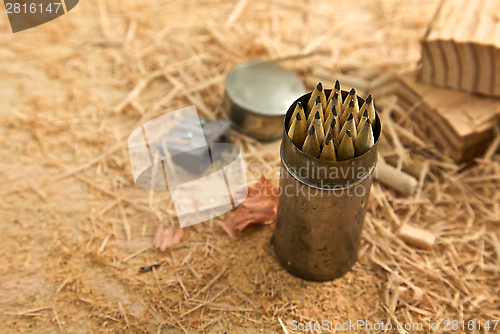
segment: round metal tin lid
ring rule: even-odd
[[[238,65],[233,68],[228,75],[225,82],[226,92],[231,102],[246,110],[265,116],[281,116],[285,115],[288,108],[298,97],[304,94],[305,88],[299,77],[293,72],[274,63],[259,61],[250,61]]]

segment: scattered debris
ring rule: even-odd
[[[142,267],[140,268],[139,273],[145,273],[157,268],[163,265],[167,261],[162,261],[162,262],[148,266]]]
[[[374,174],[376,179],[381,183],[397,191],[404,196],[409,196],[414,195],[418,186],[418,181],[412,176],[386,163],[380,157]]]
[[[397,236],[408,244],[420,248],[428,250],[432,249],[434,245],[436,239],[435,235],[428,231],[417,227],[412,226],[408,224],[403,224]]]
[[[250,224],[254,223],[269,224],[273,223],[276,217],[278,200],[278,185],[273,185],[272,180],[262,176],[260,180],[249,186],[249,193],[247,197],[236,210],[234,216],[224,222],[219,222],[220,225],[229,236],[237,241],[237,231],[241,231]]]
[[[399,298],[403,300],[408,303],[411,303],[418,302],[422,301],[425,294],[423,290],[421,288],[414,286],[410,288],[401,286],[399,286]]]
[[[160,221],[153,242],[153,246],[160,249],[161,251],[165,251],[167,249],[180,242],[183,235],[183,231],[180,226],[172,227],[166,227],[163,220]]]

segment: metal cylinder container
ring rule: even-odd
[[[262,141],[278,140],[281,136],[284,116],[289,105],[294,101],[296,97],[304,93],[305,89],[303,83],[295,73],[275,63],[260,61],[250,61],[236,65],[228,74],[225,83],[225,93],[221,108],[221,112],[224,118],[230,121],[231,126],[238,131]]]
[[[344,161],[324,161],[305,154],[294,145],[287,134],[288,124],[298,101],[307,106],[311,93],[302,96],[291,105],[286,114],[280,153],[281,157],[281,166],[280,189],[276,228],[273,238],[275,253],[280,263],[291,273],[305,279],[317,281],[331,280],[343,276],[357,262],[361,234],[374,172],[377,160],[377,148],[381,131],[381,124],[377,113],[373,129],[375,145],[363,155]],[[347,97],[348,92],[342,91],[343,100]],[[364,103],[363,99],[358,97],[360,104]],[[331,90],[326,90],[326,95],[329,96]]]

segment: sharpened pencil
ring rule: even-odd
[[[374,105],[372,95],[371,97],[371,93],[366,99],[364,104],[362,108],[363,114],[365,110],[368,112],[368,118],[371,120],[372,124],[375,120],[376,115]]]
[[[323,110],[325,110],[327,107],[328,102],[326,96],[325,92],[322,86],[320,91],[319,89],[319,95]]]
[[[330,130],[327,130],[332,132],[332,139],[335,143],[335,141],[338,137],[340,133],[341,128],[340,127],[340,123],[338,120],[338,118],[334,119],[333,119],[331,124],[330,125]]]
[[[325,135],[328,131],[330,127],[333,120],[335,119],[336,123],[338,120],[338,116],[336,106],[333,106],[332,110],[329,115],[326,119],[324,127],[325,133]]]
[[[314,126],[316,135],[318,139],[318,143],[323,143],[325,135],[323,126],[323,122],[320,116],[320,110],[317,110],[316,112],[313,120],[309,126],[308,130],[309,132],[310,128]]]
[[[337,92],[335,92],[329,101],[325,111],[325,119],[327,119],[334,106],[339,116],[341,115],[340,111],[342,108],[342,100]]]
[[[368,118],[368,114],[367,110],[365,110],[359,121],[358,125],[357,126],[357,132],[359,133],[361,130],[364,124]]]
[[[352,112],[354,114],[356,125],[358,124],[360,116],[359,102],[356,94],[351,97],[351,101],[349,101],[349,105],[347,106],[346,110],[351,110],[348,112]]]
[[[333,96],[332,98],[334,99],[337,113],[339,117],[341,116],[342,112],[342,97],[341,92],[336,92]]]
[[[298,113],[298,115],[296,116],[297,124],[298,128],[299,126],[301,136],[302,138],[302,143],[303,143],[307,134],[307,128],[308,130],[307,124],[307,120],[300,114],[302,113]]]
[[[288,134],[293,143],[300,149],[302,146],[304,142],[307,131],[306,120],[301,117],[300,113],[297,113],[289,129]]]
[[[340,122],[342,126],[344,125],[350,115],[353,114],[353,118],[355,116],[354,111],[354,101],[352,98],[348,106],[347,107],[343,112],[341,117],[340,118]],[[355,123],[357,123],[356,121],[355,119]]]
[[[344,138],[347,131],[350,131],[350,135],[354,141],[355,139],[357,134],[356,125],[355,127],[354,117],[352,113],[351,113],[345,123],[342,127],[338,136],[336,139],[335,143],[335,147],[338,148],[341,142]]]
[[[327,106],[325,110],[324,108],[324,115],[325,123],[328,118],[331,112],[331,111],[335,104],[335,102],[332,97],[332,99],[328,100],[329,101]]]
[[[340,101],[342,101],[341,93],[341,89],[339,80],[336,80],[334,88],[331,92],[329,98],[328,96],[328,101],[332,99],[333,98],[335,93],[340,97]]]
[[[316,134],[314,124],[309,130],[306,138],[303,145],[302,150],[304,153],[317,158],[320,154],[320,145]]]
[[[313,121],[316,114],[316,111],[318,111],[321,119],[324,123],[323,116],[323,110],[322,105],[321,103],[319,95],[316,99],[315,103],[307,119],[307,122],[308,128],[312,122]]]
[[[339,97],[339,94],[335,92],[329,101],[329,102],[324,114],[325,114],[324,119],[326,120],[334,106],[336,107],[336,111],[338,115],[340,115],[339,111],[341,110],[341,99],[337,98]]]
[[[322,83],[320,82],[319,82],[316,87],[311,94],[311,96],[308,102],[306,115],[308,118],[313,108],[316,103],[316,99],[319,95],[321,104],[322,104],[323,110],[326,109],[327,104],[325,95]]]
[[[320,159],[330,161],[336,161],[336,156],[335,149],[333,144],[332,131],[330,130],[325,138],[325,139],[322,150],[321,149]]]
[[[374,144],[374,139],[373,132],[370,119],[367,119],[362,128],[360,132],[357,136],[354,142],[355,148],[355,152],[356,156],[359,156],[367,152]]]
[[[293,113],[291,118],[292,122],[293,120],[296,116],[297,113],[299,113],[302,119],[306,120],[305,112],[302,104],[299,100],[298,103],[296,105]]]
[[[354,158],[355,154],[355,150],[352,139],[350,130],[348,130],[343,137],[343,138],[338,148],[337,155],[337,159],[338,161],[347,160]]]
[[[343,100],[342,108],[343,113],[348,106],[351,100],[356,96],[356,92],[354,88],[351,89],[351,90],[344,101]]]
[[[358,100],[357,95],[354,95],[353,99],[354,105],[353,113],[355,118],[356,124],[358,124],[360,116],[361,116],[359,105],[359,101]]]

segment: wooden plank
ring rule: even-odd
[[[436,109],[445,101],[450,102],[461,99],[460,96],[457,96],[455,91],[449,90],[441,90],[442,95],[436,94],[436,87],[426,85],[422,85],[411,79],[405,76],[401,78],[402,88],[407,87],[398,92],[398,96],[404,94],[404,91],[409,90],[413,92],[418,97],[414,98],[413,104],[417,101],[424,101],[426,102],[419,107],[418,113],[423,115],[423,118],[419,122],[429,127],[428,131],[432,132],[434,138],[437,138],[440,143],[441,147],[446,147],[453,151],[461,151],[463,147],[463,141],[450,124],[440,114]]]
[[[456,156],[459,156],[462,149],[462,143],[460,142],[451,141],[444,136],[442,131],[439,127],[439,123],[432,119],[433,112],[427,111],[428,105],[424,104],[419,104],[417,108],[412,112],[411,117],[414,121],[414,124],[419,126],[414,131],[415,135],[426,142],[431,142],[445,154],[455,159]],[[398,98],[398,103],[402,108],[407,109],[411,108],[418,101],[422,101],[419,96],[401,81],[399,88],[396,93]],[[431,118],[427,116],[431,114]]]

